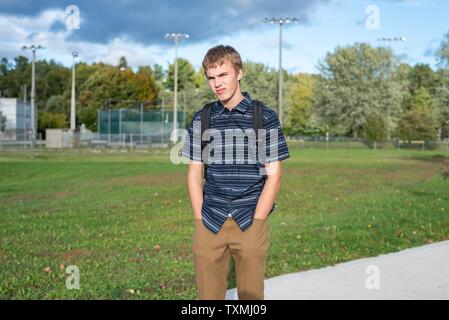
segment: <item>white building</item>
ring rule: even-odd
[[[2,132],[2,139],[14,140],[19,141],[28,140],[31,136],[31,106],[20,101],[16,98],[0,98],[0,110],[3,116],[6,117],[6,127],[4,132]]]

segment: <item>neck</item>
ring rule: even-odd
[[[231,110],[241,102],[244,98],[244,97],[241,92],[240,88],[237,88],[237,90],[235,92],[228,100],[224,101],[220,101],[223,105],[225,107],[230,110]]]

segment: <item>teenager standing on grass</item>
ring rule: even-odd
[[[243,67],[240,55],[233,47],[220,45],[210,49],[205,56],[202,64],[210,87],[218,99],[211,106],[209,127],[222,135],[217,139],[215,134],[210,144],[221,142],[222,149],[209,146],[213,156],[217,156],[222,151],[221,161],[209,162],[205,168],[205,181],[203,186],[203,166],[205,161],[201,155],[201,143],[194,139],[195,135],[200,136],[201,110],[196,113],[188,129],[188,136],[183,147],[183,155],[189,158],[188,179],[188,188],[195,220],[195,230],[192,247],[194,256],[198,299],[224,299],[227,288],[231,255],[234,260],[238,299],[264,299],[264,275],[269,243],[268,235],[269,229],[267,216],[275,209],[275,199],[280,187],[281,177],[281,161],[290,156],[276,113],[266,106],[261,109],[263,127],[266,131],[265,140],[266,155],[260,156],[253,163],[239,161],[236,150],[239,142],[234,143],[234,138],[227,139],[228,133],[253,129],[254,102],[248,93],[241,91],[240,82],[243,76]],[[244,155],[249,156],[249,139],[237,139],[245,150]],[[231,157],[224,151],[230,145]],[[261,167],[266,169],[266,175],[261,173]],[[275,133],[274,139],[269,133]]]

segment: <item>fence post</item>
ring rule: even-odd
[[[140,121],[141,119],[140,126],[140,144],[142,144],[143,127],[143,102],[141,102],[141,115],[140,119],[141,117]]]
[[[110,121],[110,110],[108,107],[108,142],[110,145],[111,141],[111,134],[110,130],[111,132]]]

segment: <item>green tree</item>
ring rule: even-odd
[[[78,108],[80,122],[85,124],[88,129],[93,130],[97,130],[97,119],[98,109],[105,107],[112,108],[126,108],[131,106],[138,102],[146,100],[153,100],[156,96],[156,88],[152,74],[149,69],[141,68],[136,74],[129,68],[123,71],[109,65],[101,64],[95,65],[95,72],[91,74],[87,80],[81,85],[79,97],[80,108]]]
[[[418,90],[423,87],[428,90],[430,94],[435,94],[435,86],[436,84],[434,76],[434,72],[429,65],[425,64],[417,64],[412,68],[410,69],[409,76],[409,90],[411,95],[415,95]]]
[[[204,71],[204,70],[201,66],[199,70],[195,72],[194,78],[194,82],[195,88],[199,88],[203,86],[207,81]]]
[[[182,90],[188,87],[188,84],[195,83],[195,71],[191,63],[187,60],[182,58],[178,58],[178,90]],[[170,64],[166,81],[165,86],[168,90],[174,91],[174,72],[175,68],[174,64]]]
[[[134,76],[132,76],[130,80],[133,84],[136,89],[139,93],[137,95],[137,99],[143,101],[154,101],[158,96],[157,88],[154,73],[150,66],[140,66],[138,70]],[[153,104],[148,105],[152,106]]]
[[[398,130],[398,136],[402,139],[407,141],[418,140],[431,141],[435,140],[436,135],[435,124],[434,120],[431,115],[420,109],[413,109],[406,112],[401,119],[399,123]]]
[[[449,30],[444,36],[439,48],[436,54],[438,61],[439,70],[435,74],[437,85],[436,87],[435,98],[438,104],[439,110],[439,127],[441,128],[440,133],[440,138],[449,137],[449,69]]]
[[[68,120],[65,114],[61,113],[56,113],[43,111],[39,111],[38,116],[38,130],[41,132],[45,132],[45,129],[50,128],[67,128],[68,126]]]
[[[438,126],[436,119],[433,100],[426,88],[420,88],[412,98],[410,107],[404,114],[399,122],[398,131],[398,136],[402,139],[407,141],[416,140],[428,140],[432,141],[435,140]]]
[[[158,64],[155,64],[153,68],[154,70],[154,75],[155,81],[163,81],[165,77],[165,73],[162,66]]]
[[[437,105],[438,111],[438,118],[439,126],[441,129],[440,134],[440,138],[449,137],[449,123],[448,125],[449,117],[449,68],[443,68],[436,71],[435,76],[437,84],[436,89],[435,96],[435,100]]]
[[[5,58],[2,59],[1,68],[3,74],[0,78],[0,89],[3,97],[15,98],[16,97],[23,98],[23,85],[27,84],[29,89],[31,82],[31,66],[27,58],[22,56],[17,56],[19,57],[14,58],[14,62],[11,63]]]
[[[244,64],[243,77],[241,81],[241,87],[243,91],[248,91],[253,99],[261,100],[266,105],[276,110],[277,106],[277,72],[273,69],[267,67],[261,63],[257,63],[246,61]]]
[[[12,67],[7,58],[3,57],[0,62],[0,76],[5,76],[9,73],[12,68]]]
[[[387,121],[383,115],[379,114],[372,114],[367,117],[366,122],[364,126],[364,136],[369,147],[375,149],[380,146],[381,146],[386,142],[387,138]]]
[[[127,69],[128,67],[128,63],[126,57],[122,56],[121,58],[120,56],[118,67],[120,69]]]
[[[442,41],[441,41],[439,49],[438,49],[436,54],[438,61],[439,66],[445,68],[449,68],[449,30],[444,36]]]
[[[313,95],[313,90],[316,79],[313,75],[301,73],[291,77],[290,83],[289,94],[285,99],[285,103],[287,107],[287,115],[285,127],[286,133],[290,135],[306,134],[307,131],[306,126],[312,115]]]
[[[394,80],[393,74],[396,64],[393,59],[391,50],[383,48],[374,48],[367,44],[361,43],[346,47],[337,47],[333,53],[328,53],[324,61],[319,63],[320,76],[314,91],[314,106],[320,117],[329,125],[332,134],[351,134],[355,139],[362,133],[363,127],[369,115],[375,113],[390,114],[392,123],[395,119],[395,115],[400,112],[400,102],[402,98],[400,87]]]
[[[70,105],[63,95],[52,95],[47,101],[45,111],[55,113],[67,113],[69,109]]]

